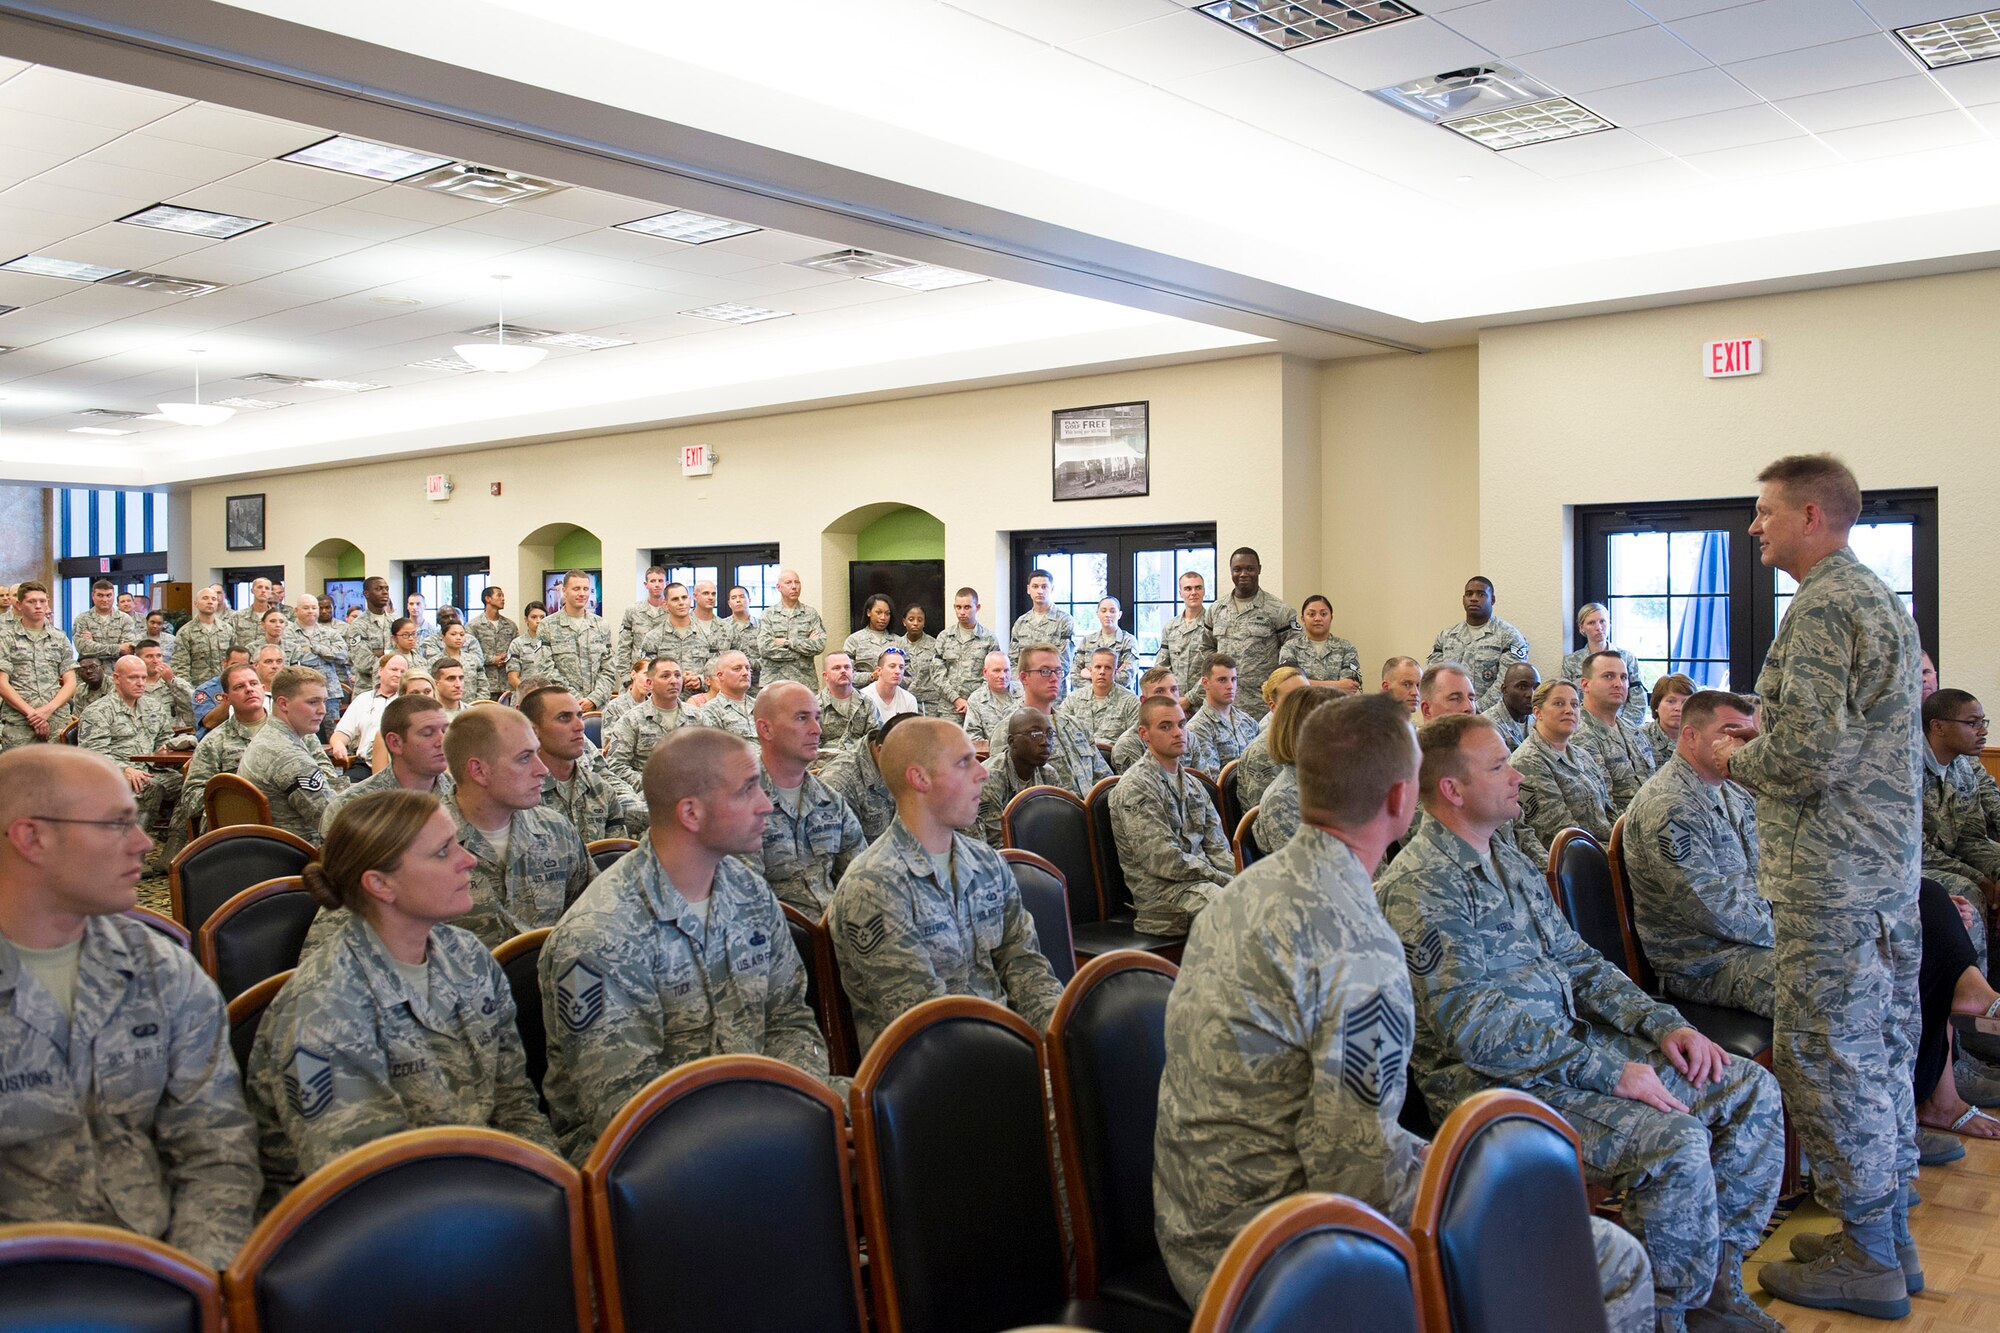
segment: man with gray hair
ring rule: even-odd
[[[751,672],[747,655],[731,649],[714,660],[713,669],[715,690],[710,699],[698,709],[702,725],[728,731],[744,740],[754,742],[756,733],[751,701],[748,696]],[[691,673],[685,678],[694,679]]]
[[[80,718],[78,740],[80,746],[114,761],[135,794],[143,825],[152,830],[172,811],[184,780],[181,769],[134,762],[135,756],[160,753],[173,737],[173,722],[165,704],[146,698],[147,666],[137,655],[117,657],[112,670],[113,691],[87,708]]]
[[[843,873],[867,843],[860,820],[844,799],[809,770],[821,751],[820,708],[811,690],[795,681],[778,681],[764,689],[754,707],[762,787],[772,806],[765,820],[760,850],[745,855],[744,862],[761,873],[781,901],[816,919],[824,912]]]

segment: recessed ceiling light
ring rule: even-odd
[[[291,387],[301,386],[307,383],[307,377],[266,372],[258,372],[236,377],[238,381],[281,385]]]
[[[311,379],[300,382],[299,386],[303,388],[356,393],[379,389],[387,387],[379,383],[352,381],[336,379]]]
[[[879,253],[850,248],[810,257],[792,262],[794,266],[852,277],[866,277],[896,269],[916,266],[914,262]]]
[[[70,433],[76,433],[99,436],[126,436],[137,433],[130,429],[123,429],[104,427],[76,427],[70,429]]]
[[[406,180],[402,183],[484,203],[502,205],[546,196],[569,188],[561,183],[469,163],[454,163],[436,168]]]
[[[405,363],[405,368],[413,368],[464,373],[477,371],[477,367],[461,358],[451,357],[437,357]]]
[[[1615,125],[1567,98],[1557,97],[1520,106],[1489,111],[1473,116],[1441,122],[1444,126],[1490,149],[1500,151],[1615,129]]]
[[[918,291],[931,291],[979,283],[989,280],[984,277],[929,264],[916,264],[876,274],[863,275],[866,280]]]
[[[2000,56],[2000,9],[1899,28],[1894,31],[1929,68],[1941,68]]]
[[[85,282],[96,282],[126,272],[123,268],[90,264],[35,255],[24,255],[0,265],[0,269],[40,276],[47,276]]]
[[[614,347],[632,345],[631,340],[575,333],[557,333],[531,339],[538,345],[590,350],[600,350]]]
[[[673,210],[668,212],[616,225],[617,228],[690,244],[700,244],[755,232],[761,229],[752,225],[684,210]]]
[[[678,313],[684,316],[740,324],[746,324],[790,316],[790,312],[779,311],[733,302],[721,302],[698,308],[683,310]]]
[[[154,273],[126,271],[98,280],[103,285],[128,287],[166,295],[181,296],[198,296],[222,289],[224,284]]]
[[[368,298],[371,303],[387,306],[398,307],[419,307],[424,303],[417,298],[402,296],[379,295]]]
[[[448,157],[426,154],[341,135],[335,135],[278,159],[388,182],[400,182],[453,161]]]
[[[281,401],[238,396],[213,399],[215,405],[241,410],[268,410],[284,407],[292,404]]]
[[[176,205],[161,203],[117,219],[123,223],[190,235],[224,239],[240,235],[268,224],[262,220]]]
[[[1418,11],[1399,0],[1217,0],[1199,5],[1200,11],[1281,50],[1308,44],[1419,16]]]
[[[1556,90],[1509,66],[1497,63],[1458,69],[1392,86],[1370,90],[1372,95],[1433,124],[1504,107],[1529,104],[1559,96]]]

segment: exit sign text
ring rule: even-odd
[[[1720,378],[1759,374],[1762,369],[1762,338],[1747,338],[1707,342],[1703,352],[1703,374],[1709,378]]]
[[[684,446],[683,451],[682,467],[684,476],[711,476],[714,470],[715,456],[709,445],[703,444]]]

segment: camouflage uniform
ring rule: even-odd
[[[83,748],[107,757],[123,768],[130,766],[133,755],[158,753],[172,734],[172,719],[163,707],[142,697],[137,705],[129,705],[115,692],[86,709],[80,720],[78,743]],[[173,810],[185,779],[180,769],[145,766],[148,786],[137,795],[138,817],[150,829]]]
[[[797,815],[779,795],[768,771],[760,767],[760,784],[774,808],[766,815],[761,852],[741,858],[750,869],[757,871],[781,901],[816,919],[824,913],[840,877],[867,843],[860,820],[842,797],[811,772],[805,774],[797,796]]]
[[[1183,698],[1197,698],[1208,659],[1217,651],[1215,638],[1209,627],[1207,611],[1200,617],[1190,622],[1184,614],[1164,623],[1161,630],[1160,647],[1154,658],[1154,665],[1172,669]]]
[[[269,802],[273,825],[317,845],[321,818],[332,795],[345,790],[349,783],[330,759],[316,735],[302,737],[274,717],[258,730],[238,760],[237,775],[257,788]]]
[[[1184,769],[1170,776],[1149,752],[1118,780],[1108,799],[1116,852],[1136,909],[1135,928],[1159,935],[1180,935],[1235,874],[1233,857],[1215,805],[1204,786]]]
[[[421,985],[413,985],[366,921],[350,914],[337,938],[304,960],[272,1000],[257,1030],[246,1077],[248,1099],[258,1124],[267,1205],[340,1154],[401,1131],[437,1125],[499,1129],[555,1152],[557,1144],[527,1073],[511,987],[504,971],[478,939],[453,925],[437,925],[430,931]]]
[[[697,684],[688,693],[700,692],[699,685],[710,674],[719,650],[709,631],[692,619],[684,629],[673,626],[670,619],[664,619],[648,632],[635,653],[620,659],[627,670],[638,655],[653,659],[665,656],[681,667],[684,678]]]
[[[1004,747],[1005,742],[1005,725],[1008,718],[1024,704],[1018,689],[1012,688],[1003,696],[994,694],[983,682],[967,698],[967,709],[962,723],[974,742],[984,741],[992,748]]]
[[[586,888],[596,871],[577,828],[559,813],[542,807],[513,813],[507,843],[508,859],[502,864],[499,849],[486,833],[467,822],[452,795],[442,802],[457,826],[459,842],[479,859],[472,873],[472,908],[455,923],[477,935],[489,949],[518,934],[554,924]]]
[[[1425,1144],[1399,1123],[1416,1023],[1403,947],[1380,913],[1366,869],[1340,841],[1315,831],[1278,849],[1239,879],[1193,926],[1166,1011],[1164,1064],[1155,1134],[1153,1183],[1157,1234],[1168,1272],[1185,1302],[1194,1307],[1227,1246],[1264,1207],[1303,1191],[1348,1194],[1408,1227]],[[1652,1333],[1651,1293],[1643,1251],[1632,1237],[1602,1219],[1591,1221],[1611,1333]]]
[[[218,676],[225,662],[228,648],[235,642],[233,627],[227,619],[219,616],[206,626],[198,619],[191,619],[177,634],[176,662],[177,674],[192,682],[202,682]]]
[[[303,649],[297,660],[299,664],[317,670],[327,679],[329,687],[329,706],[349,692],[349,640],[343,629],[317,623],[310,628],[300,628],[296,632]],[[468,681],[475,679],[468,664]]]
[[[1084,776],[1079,787],[1078,769],[1052,753],[1050,763],[1036,768],[1026,779],[1020,778],[1014,767],[1009,748],[1002,744],[983,764],[988,776],[982,787],[979,818],[979,834],[988,845],[997,848],[1002,846],[1001,815],[1014,796],[1032,786],[1044,785],[1057,787],[1081,797],[1086,796],[1094,782],[1093,778]]]
[[[1610,779],[1595,755],[1577,740],[1581,732],[1572,736],[1565,750],[1558,753],[1531,725],[1522,744],[1513,753],[1510,761],[1523,778],[1519,793],[1521,819],[1532,827],[1543,844],[1551,844],[1563,827],[1580,827],[1607,846],[1615,813],[1611,796]]]
[[[44,704],[60,691],[64,675],[74,672],[77,658],[67,637],[51,624],[36,632],[17,624],[3,645],[5,655],[0,657],[0,676],[5,678],[17,694],[34,707]],[[0,703],[0,751],[37,740],[24,714]],[[48,719],[48,739],[57,739],[74,712],[74,703],[67,702]]]
[[[1949,893],[1984,907],[1982,884],[2000,877],[2000,844],[1988,836],[1984,814],[1979,806],[1976,787],[1969,795],[1962,784],[1954,781],[1950,766],[1939,763],[1926,743],[1923,747],[1922,800],[1923,820],[1922,874],[1938,882]],[[1977,764],[1976,757],[1962,756]],[[1981,950],[1982,972],[1985,952]]]
[[[950,884],[942,883],[928,853],[899,818],[850,865],[828,909],[828,926],[863,1050],[896,1018],[923,1001],[947,995],[969,995],[1007,1005],[1039,1031],[1046,1029],[1062,990],[1041,950],[1032,919],[1023,905],[1010,868],[994,850],[960,833],[952,837]]]
[[[826,647],[824,624],[818,610],[802,602],[792,609],[780,605],[769,608],[758,622],[758,660],[761,666],[761,685],[767,687],[778,680],[791,680],[812,688],[816,682],[815,659]],[[788,641],[782,646],[776,646],[774,641],[780,637]]]
[[[261,623],[263,616],[277,607],[270,606],[258,611],[253,605],[242,609],[221,613],[231,624],[235,643],[248,646],[254,652],[258,646],[266,642]]]
[[[852,658],[856,682],[873,677],[883,651],[892,646],[901,646],[899,641],[902,636],[864,626],[849,635],[840,649]]]
[[[1277,775],[1279,767],[1270,756],[1268,728],[1246,747],[1239,758],[1235,777],[1237,800],[1245,811],[1257,804]]]
[[[906,667],[902,685],[915,695],[926,715],[944,718],[955,718],[954,697],[947,692],[937,638],[925,633],[914,642],[905,635],[898,637],[894,645],[906,654]]]
[[[1046,614],[1036,612],[1032,607],[1017,618],[1010,629],[1010,663],[1016,675],[1020,673],[1023,655],[1028,648],[1042,646],[1054,648],[1058,654],[1058,689],[1069,680],[1073,667],[1076,631],[1073,620],[1066,612],[1053,608]]]
[[[553,669],[549,660],[546,643],[540,636],[522,633],[510,647],[507,674],[523,682],[536,679],[553,679]]]
[[[611,632],[606,628],[601,617],[590,613],[575,617],[553,611],[543,620],[539,634],[548,678],[573,693],[580,700],[595,704],[613,698],[621,686],[621,669],[615,665]]]
[[[573,1162],[582,1163],[611,1119],[649,1082],[679,1065],[715,1054],[754,1054],[784,1061],[844,1091],[844,1081],[830,1080],[827,1050],[806,999],[806,973],[776,899],[761,878],[731,858],[716,866],[706,920],[692,912],[649,845],[624,858],[597,880],[555,928],[541,952],[539,971],[548,1040],[548,1067],[543,1086],[563,1150]]]
[[[260,1186],[253,1126],[244,1105],[221,996],[188,952],[131,918],[115,914],[86,918],[70,1013],[63,1014],[48,991],[28,976],[13,945],[0,936],[0,1223],[83,1222],[124,1228],[168,1242],[214,1268],[227,1266],[250,1230]]]
[[[147,684],[143,696],[145,700],[165,710],[173,728],[192,728],[195,723],[192,688],[185,679],[177,676],[170,680],[162,678]]]
[[[955,621],[937,636],[937,652],[947,707],[939,716],[954,719],[960,718],[955,709],[955,701],[962,698],[969,700],[984,686],[982,675],[985,656],[1005,649],[989,629],[976,621],[972,631],[964,631]]]
[[[646,804],[627,780],[613,770],[598,768],[595,758],[587,749],[576,761],[569,781],[559,781],[552,772],[545,774],[541,784],[541,807],[562,814],[576,829],[586,843],[609,837],[644,837],[649,823]]]
[[[627,669],[640,656],[652,657],[644,646],[652,632],[670,623],[670,610],[664,601],[657,608],[644,600],[627,608],[621,618],[614,640],[614,656],[620,667]]]
[[[128,614],[114,609],[110,612],[101,614],[92,609],[78,614],[72,621],[71,640],[79,657],[95,657],[104,662],[108,676],[111,664],[120,655],[121,645],[136,645],[144,636],[143,625]]]
[[[603,706],[600,719],[601,735],[608,735],[610,729],[632,709],[650,701],[650,691],[643,697],[634,697],[629,688],[620,692],[618,696]]]
[[[1656,718],[1650,716],[1640,731],[1658,763],[1662,764],[1677,750],[1677,736],[1668,736]]]
[[[1219,775],[1221,763],[1211,743],[1205,737],[1185,731],[1186,745],[1182,758],[1183,767]],[[1148,752],[1135,724],[1121,735],[1113,746],[1112,765],[1117,772],[1123,773]]]
[[[1427,666],[1447,661],[1457,662],[1468,668],[1478,693],[1478,705],[1483,708],[1498,702],[1500,688],[1507,668],[1516,662],[1527,662],[1530,656],[1528,641],[1517,628],[1495,616],[1476,629],[1463,620],[1438,633],[1426,662]]]
[[[827,689],[818,692],[821,728],[820,755],[830,757],[831,753],[865,740],[873,726],[873,713],[861,691],[853,691],[843,700],[835,700]]]
[[[1620,717],[1615,726],[1608,726],[1584,708],[1581,727],[1572,735],[1570,745],[1587,749],[1595,756],[1607,775],[1615,813],[1622,812],[1657,766],[1654,756],[1637,728]]]
[[[1279,655],[1279,665],[1297,666],[1308,680],[1329,681],[1350,679],[1361,682],[1360,666],[1357,648],[1347,640],[1331,635],[1324,641],[1315,642],[1302,633],[1286,642]],[[1261,681],[1256,683],[1261,691]]]
[[[842,797],[859,820],[867,839],[872,842],[882,836],[896,817],[895,801],[880,773],[875,755],[867,741],[862,741],[841,751],[821,767],[818,777]]]
[[[1757,893],[1758,844],[1752,798],[1733,782],[1711,786],[1677,753],[1642,788],[1626,813],[1623,848],[1637,931],[1664,990],[1671,996],[1695,1002],[1744,1009],[1769,1017],[1774,1003],[1772,906]]]
[[[1109,648],[1115,653],[1113,684],[1128,691],[1136,691],[1140,674],[1139,645],[1134,635],[1121,629],[1108,635],[1101,628],[1084,637],[1076,645],[1070,688],[1074,692],[1089,689],[1088,671],[1092,657],[1099,648]]]
[[[79,671],[77,685],[66,707],[69,714],[80,719],[82,713],[95,703],[115,693],[113,681],[108,675],[101,675],[97,684],[93,687],[85,681]]]
[[[1760,840],[1759,890],[1773,905],[1777,963],[1775,1063],[1823,1205],[1850,1222],[1869,1223],[1890,1215],[1916,1170],[1912,1070],[1917,1022],[1914,1000],[1919,953],[1916,901],[1920,873],[1922,742],[1918,719],[1920,645],[1909,612],[1881,580],[1844,548],[1817,561],[1801,581],[1756,684],[1763,703],[1762,733],[1732,756],[1729,774],[1755,793]]]
[[[344,791],[337,793],[328,801],[321,822],[321,839],[322,843],[342,809],[358,797],[377,792],[401,790],[402,786],[392,764],[351,785]],[[441,800],[454,790],[454,782],[449,772],[443,772],[434,781],[429,791]]]
[[[744,653],[754,667],[760,666],[757,621],[753,619],[739,621],[733,617],[717,618],[714,626],[715,640],[718,654],[729,651],[739,651]]]
[[[700,724],[698,710],[685,703],[679,703],[672,711],[663,711],[651,700],[630,710],[603,734],[603,756],[607,770],[617,775],[637,791],[643,788],[643,772],[652,752],[667,734],[684,726]]]
[[[1246,804],[1246,809],[1253,808],[1257,811],[1252,828],[1252,836],[1259,850],[1267,856],[1282,848],[1301,827],[1302,821],[1296,771],[1291,764],[1279,767],[1276,775],[1253,806]]]
[[[1109,764],[1086,728],[1071,718],[1058,714],[1051,717],[1051,756],[1044,768],[1056,778],[1055,784],[1085,798],[1096,783],[1113,775]],[[1006,747],[1004,727],[993,744],[994,751],[1004,751]]]
[[[1198,735],[1220,763],[1225,764],[1241,757],[1246,748],[1258,737],[1258,715],[1253,715],[1240,703],[1221,713],[1205,703],[1186,724],[1191,736]]]
[[[1384,915],[1404,941],[1418,1017],[1414,1060],[1431,1113],[1442,1118],[1475,1091],[1510,1086],[1545,1100],[1576,1129],[1587,1176],[1626,1191],[1622,1217],[1645,1245],[1653,1270],[1656,1304],[1664,1310],[1701,1306],[1715,1286],[1719,1244],[1743,1256],[1755,1251],[1776,1201],[1782,1165],[1782,1113],[1776,1080],[1749,1060],[1723,1064],[1717,1080],[1697,1089],[1676,1071],[1658,1043],[1687,1023],[1676,1010],[1649,997],[1577,936],[1557,909],[1539,870],[1507,846],[1494,844],[1490,860],[1433,820],[1381,875],[1379,893]],[[1649,1064],[1689,1114],[1669,1114],[1612,1093],[1628,1062]]]
[[[1978,756],[1963,755],[1955,757],[1946,769],[1947,778],[1955,790],[1979,810],[1975,826],[1988,838],[2000,842],[2000,783],[1996,783]]]
[[[268,717],[254,726],[247,726],[232,714],[197,743],[187,768],[163,849],[169,858],[185,844],[190,823],[202,813],[205,788],[210,778],[221,772],[236,773],[242,757],[254,736],[268,721]]]
[[[468,632],[479,643],[485,668],[482,678],[475,683],[468,675],[468,698],[495,699],[507,689],[506,676],[508,665],[499,663],[496,659],[507,655],[511,664],[511,646],[520,633],[513,621],[504,616],[489,621],[483,610],[467,619]]]
[[[1210,606],[1206,617],[1216,644],[1215,651],[1235,658],[1239,681],[1243,687],[1235,708],[1250,715],[1253,722],[1269,711],[1260,693],[1264,681],[1279,664],[1282,652],[1289,642],[1304,635],[1295,611],[1263,588],[1247,600],[1233,595]]]
[[[1625,665],[1628,677],[1628,695],[1619,710],[1619,717],[1632,727],[1643,729],[1650,716],[1649,693],[1641,679],[1638,661],[1630,652],[1609,646],[1606,651],[1616,652]],[[1580,692],[1584,665],[1590,654],[1589,649],[1582,649],[1566,654],[1560,665],[1560,676],[1578,684]]]
[[[1139,703],[1137,696],[1123,686],[1114,684],[1110,693],[1100,698],[1086,682],[1066,697],[1058,707],[1058,714],[1083,726],[1096,742],[1112,743],[1128,728],[1136,725]]]
[[[1528,719],[1516,721],[1502,698],[1481,711],[1480,715],[1494,724],[1510,753],[1519,748],[1532,724],[1532,713]]]
[[[698,719],[701,725],[727,731],[753,744],[757,743],[752,702],[747,696],[740,700],[732,700],[718,692],[698,709]]]
[[[419,648],[417,666],[427,673],[433,672],[437,661],[447,657],[457,660],[465,671],[465,699],[469,701],[477,697],[477,683],[485,676],[485,656],[478,640],[468,632],[460,649],[455,651],[449,648],[441,636],[426,640]]]

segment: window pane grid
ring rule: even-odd
[[[1612,626],[1611,642],[1634,654],[1639,664],[1640,683],[1649,689],[1662,675],[1677,671],[1688,675],[1701,687],[1727,688],[1729,680],[1729,533],[1720,529],[1674,532],[1613,533],[1608,540],[1608,605]]]
[[[1859,559],[1879,576],[1901,598],[1914,618],[1917,614],[1914,586],[1915,545],[1915,525],[1906,519],[1869,523],[1858,523],[1851,529],[1849,545]],[[1781,624],[1797,589],[1797,581],[1788,573],[1778,569],[1775,573],[1774,626]]]

